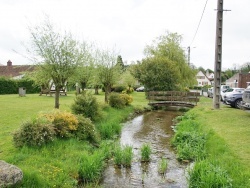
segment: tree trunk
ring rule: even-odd
[[[56,88],[55,97],[55,108],[58,109],[59,109],[59,99],[60,93],[60,89]]]
[[[100,88],[97,86],[95,86],[95,95],[99,95],[98,89]]]
[[[109,91],[108,86],[103,87],[105,88],[105,103],[108,103],[108,96],[109,92],[108,89]]]

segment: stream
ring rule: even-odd
[[[170,146],[170,139],[173,134],[172,125],[172,120],[177,116],[182,114],[180,112],[172,111],[152,111],[136,117],[130,121],[124,123],[121,135],[120,142],[121,146],[130,145],[133,149],[133,161],[130,168],[118,167],[114,165],[112,161],[110,161],[104,173],[104,177],[101,186],[107,188],[132,188],[136,187],[155,188],[186,188],[188,187],[185,175],[185,170],[186,166],[180,164],[176,159],[176,157]],[[140,147],[145,143],[150,144],[152,152],[150,162],[140,162]],[[166,172],[163,176],[158,173],[158,163],[161,158],[167,159],[168,163],[168,167]]]

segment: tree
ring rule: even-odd
[[[60,91],[65,85],[67,81],[75,72],[77,66],[81,60],[81,52],[79,48],[79,44],[73,39],[71,34],[69,33],[60,34],[59,32],[56,32],[53,26],[47,18],[43,24],[34,27],[30,27],[31,41],[31,47],[29,51],[35,56],[34,60],[37,65],[38,63],[39,67],[40,74],[44,74],[48,76],[52,80],[55,85],[55,108],[59,108],[59,99]]]
[[[138,80],[141,83],[145,86],[146,90],[164,91],[175,90],[177,89],[178,84],[180,80],[180,73],[174,63],[167,58],[165,57],[152,57],[150,58],[145,59],[139,64],[135,65],[132,71],[132,73]]]
[[[116,83],[119,77],[120,71],[120,66],[117,66],[116,57],[117,56],[113,53],[115,52],[111,52],[108,50],[103,50],[98,52],[97,67],[98,74],[98,78],[103,85],[105,92],[105,102],[108,102],[108,96],[111,91],[111,87]]]
[[[118,55],[117,60],[117,66],[120,66],[121,72],[124,72],[125,70],[125,66],[122,59],[121,55]]]
[[[167,90],[165,89],[171,90],[175,89],[176,90],[182,90],[186,87],[193,86],[196,82],[195,75],[196,77],[196,71],[192,69],[188,66],[184,51],[181,47],[180,42],[181,44],[182,37],[176,33],[169,33],[169,32],[165,35],[163,35],[154,40],[152,44],[147,46],[144,51],[146,58],[142,62],[142,63],[135,66],[135,70],[133,71],[133,75],[148,89],[156,89]],[[165,69],[161,71],[159,68]],[[151,85],[155,83],[155,86]],[[169,75],[164,75],[167,73]]]
[[[88,44],[87,42],[83,41],[80,46],[81,50],[81,57],[82,55],[81,61],[80,61],[76,70],[75,74],[71,77],[70,82],[74,83],[74,84],[78,83],[79,84],[81,89],[83,90],[87,87],[90,82],[91,78],[94,74],[94,66],[95,60],[93,56],[93,46]]]

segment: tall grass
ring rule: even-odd
[[[165,174],[168,166],[168,162],[167,159],[163,158],[162,157],[158,163],[158,173],[163,174]]]
[[[117,166],[121,167],[123,165],[125,167],[129,167],[131,166],[133,154],[132,149],[132,147],[127,145],[125,146],[116,146],[114,153],[114,162]]]
[[[150,161],[151,150],[151,146],[149,144],[145,143],[141,146],[140,150],[141,152],[141,160],[142,162],[146,162]]]

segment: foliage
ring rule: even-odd
[[[158,163],[158,173],[162,174],[166,174],[165,173],[167,169],[168,165],[167,159],[163,158],[162,157]]]
[[[196,71],[190,68],[187,64],[184,51],[181,47],[181,43],[182,37],[176,33],[166,33],[168,34],[159,37],[154,41],[152,45],[147,46],[144,51],[147,57],[140,63],[134,66],[132,73],[138,81],[144,85],[146,89],[151,90],[181,90],[186,87],[190,87],[196,83],[195,74],[196,76]]]
[[[172,144],[176,147],[177,151],[177,157],[179,160],[186,161],[191,161],[199,159],[203,159],[206,155],[205,145],[207,140],[206,135],[200,132],[199,130],[199,126],[200,126],[193,118],[192,114],[188,115],[182,116],[181,121],[176,125],[175,130],[176,132],[172,140]]]
[[[117,85],[113,87],[114,92],[120,93],[126,89],[126,86],[121,85]]]
[[[133,153],[132,151],[132,147],[127,145],[123,147],[119,146],[116,147],[114,153],[114,163],[119,166],[123,165],[125,167],[130,167],[132,162]]]
[[[180,83],[181,82],[180,77],[180,73],[177,66],[176,66],[174,62],[170,61],[168,58],[164,57],[155,57],[151,58],[152,57],[145,59],[139,64],[135,65],[132,74],[137,78],[140,83],[144,85],[147,90],[151,90],[162,91],[166,90],[169,91],[173,90],[177,90],[179,82]]]
[[[141,146],[140,150],[141,152],[141,160],[142,162],[146,162],[150,161],[151,149],[150,145],[145,143]]]
[[[102,173],[102,172],[104,169],[104,165],[103,156],[102,152],[95,152],[91,155],[87,153],[83,153],[79,161],[79,165],[78,175],[79,180],[83,185],[89,182],[97,182],[100,180]]]
[[[197,162],[196,162],[193,167],[194,168],[189,169],[188,173],[189,175],[189,187],[192,188],[201,187],[206,188],[217,187],[224,188],[228,188],[232,187],[232,180],[229,176],[227,172],[215,161],[205,160]]]
[[[126,101],[119,95],[121,94],[115,93],[114,92],[110,94],[109,99],[109,105],[112,107],[120,109],[125,107],[126,103]]]
[[[125,105],[130,105],[133,101],[133,97],[130,95],[124,93],[119,95],[121,99],[122,98],[125,102]]]
[[[25,87],[26,91],[26,93],[38,93],[40,90],[41,89],[34,85],[34,81],[29,79],[25,79],[25,78],[19,80],[9,79],[11,78],[0,77],[0,94],[14,94],[18,93],[18,92],[19,87]]]
[[[97,76],[100,82],[103,85],[105,93],[105,101],[107,104],[108,100],[108,96],[111,91],[111,87],[116,83],[120,75],[120,73],[121,67],[117,65],[115,55],[115,53],[108,50],[101,50],[98,52],[97,59]]]
[[[100,142],[100,139],[94,124],[93,124],[89,118],[85,118],[84,116],[78,115],[77,118],[78,122],[78,126],[76,131],[75,132],[77,138],[81,140],[87,140],[91,142],[97,143]]]
[[[38,75],[46,75],[45,79],[52,79],[55,86],[56,93],[55,94],[55,108],[59,108],[59,97],[60,91],[65,85],[68,80],[75,72],[76,68],[78,64],[81,60],[81,48],[79,48],[79,43],[73,39],[70,33],[65,33],[63,36],[60,32],[56,32],[53,26],[48,19],[38,26],[30,27],[31,41],[31,45],[30,49],[28,49],[30,53],[34,56],[33,60],[39,65],[37,71],[39,71]]]
[[[73,132],[77,130],[78,126],[78,121],[76,116],[70,113],[65,111],[63,112],[59,110],[55,110],[53,111],[48,113],[40,114],[41,117],[44,117],[54,125],[54,128],[56,132],[56,135],[60,137],[71,137]]]
[[[30,121],[28,121],[22,124],[20,129],[14,133],[13,137],[14,145],[17,147],[23,147],[24,145],[31,146],[40,146],[50,142],[53,141],[54,137],[55,137],[55,133],[53,125],[48,121],[44,119],[40,118],[36,119],[34,119]]]
[[[89,118],[93,121],[94,121],[101,117],[100,112],[100,108],[96,98],[92,93],[88,92],[84,92],[80,95],[76,96],[75,100],[71,107],[72,112],[75,114],[79,114]]]

